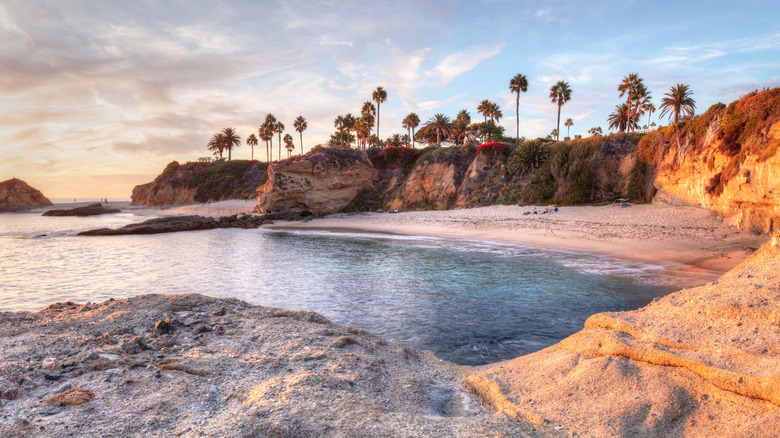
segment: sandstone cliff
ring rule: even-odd
[[[740,437],[775,437],[780,433],[780,249],[767,243],[748,260],[716,281],[701,287],[679,291],[636,311],[598,314],[587,319],[583,330],[542,351],[483,368],[469,376],[469,383],[483,398],[508,415],[547,425],[571,435],[600,437],[645,436]]]
[[[703,115],[674,127],[667,127],[647,136],[642,140],[640,153],[655,169],[656,202],[679,202],[705,207],[720,215],[728,222],[741,228],[761,232],[770,232],[780,227],[780,88],[750,94],[729,105],[716,104]]]
[[[372,184],[378,173],[364,152],[347,149],[317,147],[304,156],[273,163],[268,167],[268,181],[258,189],[258,202],[255,211],[263,214],[284,213],[294,213],[304,215],[326,215],[341,211],[353,200],[360,191]]]
[[[163,172],[152,182],[136,186],[132,192],[131,198],[134,205],[154,206],[192,204],[197,202],[216,201],[227,199],[247,199],[254,196],[256,188],[264,183],[267,177],[266,164],[247,160],[234,160],[230,161],[218,161],[211,163],[199,163],[191,162],[181,165],[177,162],[170,163]]]
[[[47,206],[54,204],[38,190],[30,186],[25,182],[17,178],[13,178],[0,183],[0,212],[8,212],[24,210],[36,207]]]

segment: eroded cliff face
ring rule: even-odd
[[[707,113],[676,128],[667,128],[648,137],[644,153],[651,155],[656,167],[655,186],[658,191],[654,202],[683,203],[701,206],[711,210],[739,228],[768,233],[780,227],[780,88],[746,96],[726,107],[711,108]]]
[[[326,215],[339,212],[351,202],[361,190],[371,185],[377,175],[377,171],[373,166],[365,152],[347,149],[336,149],[318,147],[302,157],[298,157],[269,165],[268,179],[264,185],[257,189],[258,201],[255,211],[264,214],[279,213],[309,215]]]
[[[406,178],[400,185],[400,189],[388,198],[387,208],[392,209],[416,210],[433,209],[440,210],[458,207],[459,192],[469,167],[475,156],[474,151],[467,148],[459,148],[457,149],[442,149],[434,151],[419,159]]]
[[[216,201],[227,199],[247,199],[253,197],[258,186],[265,182],[267,173],[265,164],[254,161],[244,160],[234,160],[209,163],[191,162],[180,165],[175,161],[169,164],[161,175],[151,182],[134,187],[131,197],[134,205],[156,206],[193,204],[197,202]]]
[[[8,212],[19,211],[37,207],[53,205],[51,201],[47,198],[38,190],[32,187],[25,182],[17,178],[13,178],[0,183],[0,212]]]

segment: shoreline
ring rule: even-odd
[[[720,274],[725,273],[743,261],[770,238],[736,229],[713,216],[709,211],[699,207],[655,204],[637,204],[627,208],[604,206],[586,206],[560,207],[558,213],[523,216],[524,211],[543,210],[543,206],[508,206],[496,205],[469,209],[401,212],[397,214],[383,213],[343,213],[302,221],[277,221],[262,228],[277,230],[315,230],[335,232],[377,233],[450,238],[521,244],[535,247],[605,254],[628,260],[672,262]],[[255,203],[248,200],[226,200],[205,204],[195,204],[167,207],[146,207],[114,202],[105,205],[139,216],[198,215],[217,218],[237,214],[252,214]],[[55,204],[54,208],[73,207],[82,204]],[[34,209],[34,213],[51,209]]]
[[[494,206],[460,210],[434,211],[417,211],[394,214],[383,213],[343,214],[314,219],[306,222],[278,221],[263,228],[281,230],[316,230],[336,232],[367,232],[477,240],[521,244],[535,247],[605,254],[629,260],[672,262],[720,274],[724,273],[741,263],[756,249],[768,240],[768,236],[758,236],[732,227],[711,216],[708,211],[701,208],[644,204],[624,209],[609,206],[597,207],[561,207],[557,214],[522,216],[523,211],[532,211],[534,207]]]

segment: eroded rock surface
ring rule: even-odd
[[[371,185],[377,173],[365,152],[355,150],[317,147],[304,156],[271,164],[268,171],[268,181],[258,189],[258,203],[255,209],[257,213],[269,214],[286,213],[308,215],[326,215],[339,212],[352,201],[361,190]]]
[[[405,436],[509,437],[542,436],[530,426],[485,407],[466,387],[460,367],[436,359],[432,354],[411,350],[350,327],[340,326],[313,312],[284,310],[250,305],[234,299],[221,300],[200,295],[172,295],[147,295],[99,304],[58,303],[38,312],[0,313],[0,436],[215,436],[248,437],[271,436],[363,436],[372,437]],[[164,335],[154,332],[155,322],[167,320],[173,328]],[[56,358],[56,367],[52,372],[40,369],[43,359]],[[58,374],[56,381],[45,377]]]
[[[43,206],[50,206],[54,204],[38,190],[30,186],[25,182],[17,178],[13,178],[0,183],[0,212],[7,212],[20,211]]]
[[[588,319],[583,330],[542,351],[481,369],[469,377],[470,384],[487,400],[507,414],[584,436],[650,436],[733,437],[754,436],[767,437],[780,435],[780,249],[767,244],[745,262],[715,282],[696,288],[679,291],[636,311],[597,314]]]

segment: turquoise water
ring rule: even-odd
[[[463,240],[371,234],[226,229],[144,236],[76,237],[78,231],[106,226],[115,227],[147,218],[124,214],[85,218],[47,217],[31,214],[2,214],[0,222],[0,310],[37,310],[57,301],[95,302],[147,293],[200,293],[218,297],[236,297],[255,304],[291,309],[308,309],[321,313],[336,323],[352,325],[413,348],[433,350],[440,358],[468,365],[491,363],[542,349],[581,329],[586,318],[596,312],[635,309],[668,292],[712,280],[716,273],[687,271],[675,264],[655,264],[622,260],[603,255],[541,249],[519,245]]]

